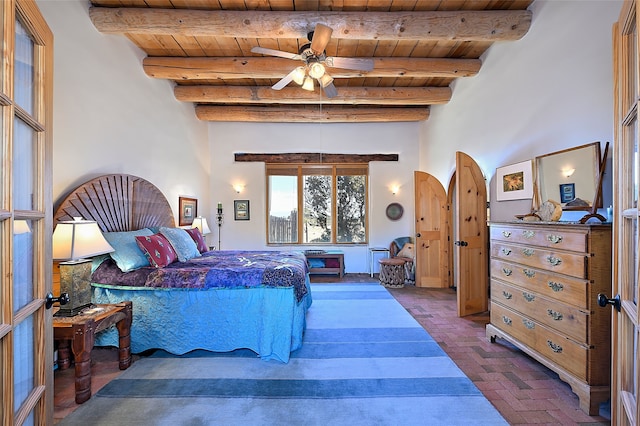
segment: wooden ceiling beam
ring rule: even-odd
[[[302,107],[284,106],[273,107],[259,106],[219,106],[197,105],[195,109],[197,118],[203,121],[218,122],[271,122],[276,123],[299,122],[318,123],[399,122],[424,121],[429,117],[429,107],[418,108],[380,107],[376,108],[342,107],[326,107],[310,109]]]
[[[205,80],[250,78],[255,79],[280,79],[301,63],[289,59],[264,57],[147,57],[143,61],[143,67],[146,74],[152,78],[179,80]],[[335,78],[369,77],[416,78],[453,78],[475,76],[481,68],[481,61],[477,59],[425,58],[396,58],[392,57],[378,58],[373,57],[374,65],[373,70],[368,72],[327,67],[327,72]]]
[[[371,40],[423,40],[489,41],[487,42],[518,40],[526,34],[531,24],[532,12],[527,10],[470,11],[350,12],[315,11],[311,12],[205,10],[89,7],[89,15],[95,27],[103,33],[185,36],[200,36],[269,39],[277,38],[306,39],[308,33],[320,22],[332,28],[332,39]]]
[[[237,162],[263,162],[272,164],[303,163],[315,163],[320,164],[324,163],[335,164],[364,164],[375,161],[399,161],[399,154],[343,154],[321,153],[234,153],[234,160]]]
[[[185,102],[206,103],[253,104],[269,104],[273,103],[286,104],[358,105],[393,105],[422,106],[436,104],[444,104],[450,101],[452,90],[448,87],[338,87],[338,96],[331,98],[319,95],[317,88],[313,92],[304,90],[299,87],[286,87],[280,90],[274,90],[270,87],[238,86],[176,86],[173,91],[177,100]]]

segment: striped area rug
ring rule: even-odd
[[[247,351],[220,354],[198,351],[179,357],[162,352],[138,361],[59,424],[66,425],[348,425],[502,425],[506,423],[497,411],[430,336],[382,286],[375,284],[312,284],[313,304],[308,313],[303,347],[294,353],[288,364],[257,359],[253,352]]]

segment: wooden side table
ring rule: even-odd
[[[132,360],[130,348],[130,330],[132,319],[132,302],[128,301],[115,304],[101,304],[90,310],[72,317],[53,317],[54,339],[58,341],[58,364],[60,369],[70,368],[70,347],[75,361],[75,388],[76,394],[75,399],[76,403],[81,404],[91,398],[91,352],[94,346],[95,334],[115,324],[119,334],[119,367],[121,371],[128,368]]]

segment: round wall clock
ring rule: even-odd
[[[404,211],[402,206],[398,203],[392,203],[387,206],[386,211],[386,216],[391,220],[399,220],[402,216]]]

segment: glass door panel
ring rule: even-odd
[[[34,116],[34,44],[32,38],[23,25],[20,19],[16,19],[15,38],[14,84],[15,98],[15,103],[26,112]]]

